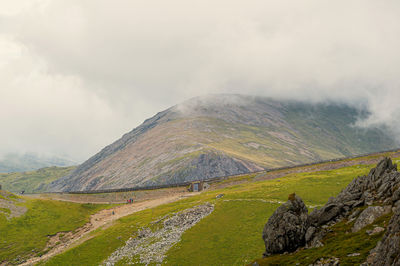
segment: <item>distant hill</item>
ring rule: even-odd
[[[65,167],[66,166],[76,165],[77,163],[72,160],[54,156],[40,156],[32,153],[20,154],[14,153],[10,153],[0,157],[0,173],[6,173],[27,171],[36,170],[44,167],[55,166]]]
[[[210,96],[195,98],[159,113],[99,152],[74,170],[71,174],[51,183],[49,188],[54,191],[87,190],[109,188],[131,187],[140,185],[165,184],[250,172],[267,168],[286,166],[395,148],[396,144],[384,128],[365,129],[354,126],[358,118],[367,116],[367,112],[342,104],[312,104],[293,101],[278,101],[267,98],[236,95],[214,95]]]
[[[25,193],[39,192],[43,192],[48,190],[47,186],[51,182],[60,178],[70,173],[76,166],[62,167],[57,167],[53,166],[53,167],[42,168],[38,170],[24,172],[4,173],[0,173],[0,183],[3,189],[9,191],[14,192],[18,192],[25,191]]]

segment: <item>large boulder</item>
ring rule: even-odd
[[[385,214],[388,214],[391,210],[391,206],[387,206],[383,207],[379,206],[370,206],[363,211],[361,213],[355,222],[353,228],[352,227],[352,232],[357,232],[366,226],[373,223],[375,220]]]
[[[293,252],[298,248],[305,245],[305,236],[308,226],[307,222],[308,214],[307,208],[301,198],[295,194],[291,194],[288,201],[280,206],[269,219],[264,228],[263,233],[263,239],[265,243],[266,250],[264,254],[265,256],[287,252]]]

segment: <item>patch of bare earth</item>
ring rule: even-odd
[[[109,227],[116,220],[120,218],[142,210],[155,207],[164,204],[176,201],[182,198],[183,194],[178,195],[168,196],[162,198],[118,206],[109,209],[103,210],[91,216],[90,222],[72,232],[60,232],[55,235],[50,236],[46,247],[44,250],[45,254],[38,257],[33,257],[29,259],[21,265],[33,265],[41,261],[46,260],[71,248],[89,239],[90,239],[89,233],[101,227],[102,229]],[[186,193],[186,196],[197,194],[198,193]]]

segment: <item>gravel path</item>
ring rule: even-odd
[[[168,250],[175,244],[179,242],[183,233],[188,229],[192,227],[203,218],[209,215],[214,209],[214,205],[209,204],[205,204],[188,209],[177,213],[171,217],[162,219],[152,223],[155,224],[162,222],[162,228],[158,230],[152,231],[148,228],[144,228],[138,231],[137,236],[129,238],[124,246],[118,249],[106,260],[102,264],[108,266],[113,265],[122,259],[127,258],[129,262],[134,259],[143,264],[161,264],[163,261]],[[130,263],[134,264],[136,261]]]
[[[50,251],[40,257],[33,257],[29,259],[21,265],[34,265],[40,261],[47,260],[52,257],[65,251],[74,246],[86,241],[89,233],[101,227],[106,228],[111,225],[113,221],[120,218],[142,210],[155,207],[164,204],[173,202],[181,199],[184,194],[179,194],[152,200],[145,201],[132,204],[127,204],[100,211],[98,213],[91,215],[90,222],[72,232],[62,232],[50,237],[45,249]],[[194,193],[189,195],[195,195]]]

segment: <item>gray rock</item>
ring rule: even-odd
[[[307,229],[305,236],[305,239],[306,243],[311,242],[309,241],[313,239],[312,238],[317,229],[315,227],[311,226]]]
[[[382,239],[375,248],[371,251],[370,255],[367,259],[370,265],[381,265],[385,266],[394,265],[400,265],[400,208],[396,208],[395,212],[391,219],[387,228],[387,230]]]
[[[308,227],[307,223],[308,211],[301,198],[294,194],[291,194],[288,201],[280,206],[271,216],[265,226],[263,232],[263,239],[265,244],[266,250],[264,254],[266,257],[268,255],[295,251],[297,248],[305,245],[305,235]]]
[[[349,220],[355,219],[361,212],[361,210],[360,209],[356,209],[356,211],[355,209],[349,217],[348,216]]]
[[[314,210],[310,215],[309,219],[310,223],[315,225],[318,226],[323,225],[331,221],[339,215],[344,205],[340,203],[336,202],[338,203],[331,203],[324,206],[320,209],[318,210]]]
[[[352,229],[352,233],[357,232],[366,226],[373,223],[375,220],[385,214],[389,213],[391,207],[384,207],[386,208],[379,206],[370,206],[361,213],[357,219]]]
[[[384,237],[371,252],[367,260],[363,265],[400,265],[400,174],[389,158],[385,158],[366,176],[357,177],[336,197],[331,197],[325,205],[319,209],[314,209],[308,216],[303,201],[293,194],[292,199],[278,208],[264,227],[263,236],[266,247],[265,255],[280,253],[291,252],[303,246],[307,248],[322,246],[322,239],[330,231],[330,227],[345,218],[350,222],[356,220],[351,232],[357,232],[366,226],[373,223],[380,217],[393,211],[393,215],[388,228],[378,227],[366,232],[370,235],[375,235],[385,231]],[[325,259],[321,258],[312,265],[332,265],[339,262],[331,258]],[[364,205],[371,205],[362,211],[355,208]],[[370,206],[384,204],[386,206]]]
[[[385,229],[383,227],[379,227],[379,226],[371,230],[367,230],[366,233],[369,235],[375,235],[380,233],[384,231]]]
[[[398,189],[397,187],[397,191],[396,189],[392,196],[392,198],[391,198],[393,203],[398,201],[399,199],[400,201],[400,186]]]
[[[370,192],[369,191],[365,191],[363,194],[362,198],[364,201],[365,205],[371,206],[373,204],[374,198]]]

